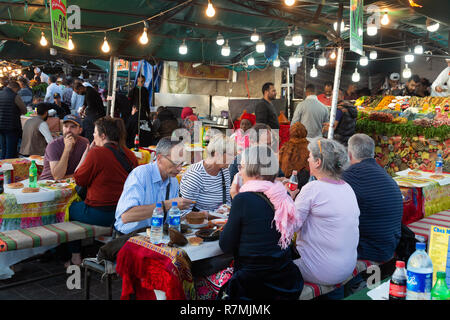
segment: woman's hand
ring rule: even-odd
[[[234,177],[233,182],[230,188],[230,192],[231,198],[233,198],[238,194],[240,189],[239,180],[239,173],[237,173]]]
[[[294,190],[296,191],[291,191],[291,190],[287,188],[288,192],[293,200],[295,200],[296,196],[299,194],[300,190],[298,189]]]

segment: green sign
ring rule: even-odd
[[[52,37],[53,45],[67,49],[68,49],[68,43],[69,37],[67,25],[67,0],[51,0],[51,19]]]
[[[350,50],[355,52],[363,56],[363,0],[350,0]]]

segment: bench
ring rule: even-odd
[[[412,223],[407,226],[415,233],[416,237],[419,236],[423,236],[426,243],[428,239],[430,232],[430,226],[433,225],[450,228],[450,210],[445,210],[447,211],[442,211],[434,214]]]

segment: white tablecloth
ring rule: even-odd
[[[430,176],[435,174],[436,173],[421,171],[417,171],[422,174],[421,175],[420,177],[416,177],[410,175],[407,173],[414,170],[408,169],[402,171],[396,172],[397,175],[401,177],[406,177],[419,180],[424,179],[423,183],[415,182],[409,182],[416,187],[422,187],[426,186],[435,182],[437,182],[442,186],[444,186],[450,184],[450,174],[447,174],[443,173],[442,175],[446,177],[446,178],[439,180],[435,179],[431,179],[429,178]],[[429,179],[430,181],[425,181]]]
[[[48,189],[40,186],[40,191],[35,193],[22,193],[22,189],[10,189],[5,186],[4,193],[9,194],[14,194],[16,197],[17,204],[37,203],[38,202],[55,201],[56,190]],[[24,184],[24,187],[29,187],[29,181],[27,180],[19,181]],[[45,182],[47,180],[38,180],[38,185]]]

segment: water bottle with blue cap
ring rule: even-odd
[[[181,232],[180,222],[181,218],[181,211],[179,210],[177,202],[173,201],[175,202],[172,202],[172,206],[169,211],[168,213],[169,223],[169,228],[172,228],[180,232]]]
[[[416,250],[410,257],[407,264],[407,287],[406,300],[431,300],[433,268],[432,262],[425,250],[427,244],[418,242],[416,245]]]

